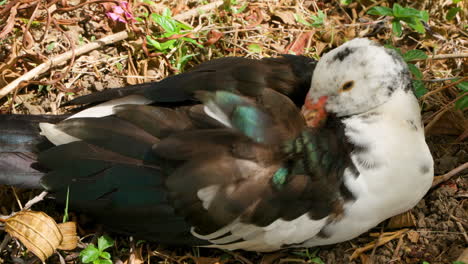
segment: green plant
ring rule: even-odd
[[[235,7],[235,5],[238,5],[238,1],[234,0],[224,0],[223,2],[223,6],[225,10],[234,14],[239,14],[243,12],[247,7],[249,3],[247,2],[246,2],[241,6],[238,8]]]
[[[341,0],[340,3],[344,5],[348,5],[352,3],[354,1],[352,0]]]
[[[318,9],[317,15],[311,15],[311,17],[312,23],[309,22],[302,18],[303,17],[297,14],[294,14],[294,19],[295,17],[296,21],[304,25],[311,27],[319,27],[323,25],[326,18],[326,14],[323,11],[319,10]]]
[[[422,22],[428,23],[429,15],[427,11],[414,9],[415,8],[403,7],[400,5],[395,3],[392,8],[381,6],[376,6],[369,9],[367,13],[372,15],[389,16],[393,16],[392,23],[392,27],[393,31],[396,36],[402,36],[402,26],[401,21],[405,22],[408,26],[417,32],[422,34],[426,32]]]
[[[318,248],[313,250],[311,253],[308,248],[301,251],[297,251],[291,252],[294,254],[308,259],[307,261],[308,263],[321,264],[325,264],[325,263],[321,258],[317,256],[317,254],[319,250]]]
[[[451,7],[448,11],[446,15],[446,20],[451,20],[455,18],[456,14],[462,10],[460,7],[456,6],[455,7]],[[452,3],[456,5],[460,2],[462,1],[460,0],[452,0]]]
[[[415,64],[411,63],[410,62],[414,60],[426,59],[429,57],[423,51],[419,50],[411,50],[405,53],[402,53],[400,49],[390,45],[385,45],[385,47],[392,49],[399,53],[407,64],[410,71],[414,77],[415,79],[412,80],[413,88],[414,86],[416,96],[419,98],[428,92],[422,80],[423,78],[423,74]]]
[[[82,263],[103,264],[112,264],[111,257],[110,253],[104,251],[108,248],[113,246],[114,242],[110,237],[105,236],[101,236],[98,240],[98,247],[96,248],[94,244],[89,244],[84,250],[80,252],[80,256]]]
[[[465,110],[467,107],[468,109],[468,81],[464,81],[457,84],[456,87],[460,89],[460,94],[459,92],[458,96],[462,96],[460,99],[455,102],[455,107],[456,109]]]
[[[181,70],[190,59],[198,54],[188,54],[188,48],[183,45],[187,42],[202,48],[204,47],[194,39],[189,37],[190,34],[193,28],[172,18],[171,11],[166,8],[161,15],[154,13],[150,15],[150,18],[163,29],[164,33],[156,36],[147,36],[147,41],[151,48],[161,53],[167,54],[173,50],[177,51],[177,55],[171,58],[171,62],[177,70]]]
[[[248,44],[248,49],[250,52],[257,53],[261,53],[262,51],[262,47],[260,45],[256,44],[250,44],[249,46]]]

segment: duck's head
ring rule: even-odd
[[[364,113],[369,111],[388,101],[396,90],[402,89],[407,91],[411,89],[411,84],[409,72],[406,63],[396,51],[385,48],[367,39],[359,38],[349,41],[324,55],[317,64],[313,76],[311,86],[306,98],[302,111],[309,125],[314,126],[325,112],[333,114],[338,117],[344,117]],[[319,112],[319,118],[315,113]]]

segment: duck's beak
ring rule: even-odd
[[[308,96],[301,110],[301,112],[305,119],[306,123],[308,127],[317,127],[321,125],[326,120],[327,114],[325,107],[328,97],[326,96],[321,96],[317,102],[313,103],[311,99]]]

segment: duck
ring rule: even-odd
[[[77,98],[70,103],[90,105],[85,109],[71,116],[37,118],[22,126],[29,131],[19,139],[9,136],[9,151],[0,151],[6,157],[0,167],[4,172],[0,177],[0,183],[15,185],[22,183],[32,188],[43,189],[59,202],[69,201],[70,208],[87,213],[111,231],[165,244],[210,247],[231,250],[269,252],[292,247],[311,247],[338,243],[355,238],[387,219],[414,207],[430,188],[434,174],[432,157],[425,140],[419,105],[413,89],[407,65],[397,53],[368,39],[358,38],[349,41],[325,54],[319,61],[290,55],[277,59],[256,60],[250,69],[243,59],[226,58],[200,65],[195,69],[143,87],[132,86]],[[30,150],[31,155],[24,157],[11,149],[13,143],[27,141],[17,149]],[[12,131],[19,119],[4,117],[9,123],[5,132]]]

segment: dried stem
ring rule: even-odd
[[[433,188],[444,182],[448,180],[457,174],[467,169],[468,169],[468,162],[465,162],[465,163],[453,169],[449,172],[443,175],[435,177],[431,188]]]

